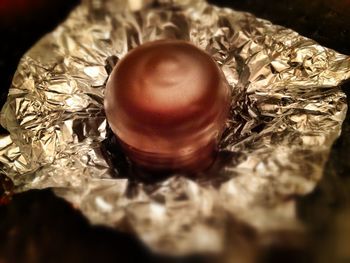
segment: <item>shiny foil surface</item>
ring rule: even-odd
[[[304,228],[296,213],[296,198],[311,192],[322,176],[323,168],[334,140],[339,136],[347,108],[345,95],[338,86],[350,76],[350,59],[290,30],[255,17],[251,14],[214,6],[200,0],[151,1],[87,0],[75,9],[66,20],[29,50],[21,60],[1,114],[1,123],[10,133],[0,137],[0,171],[13,181],[15,193],[32,189],[53,188],[56,194],[70,202],[94,224],[100,224],[135,234],[155,251],[178,255],[200,252],[219,252],[228,248],[242,252],[246,248],[247,230],[260,243],[269,243],[276,239],[276,233],[302,233]],[[103,108],[105,83],[115,63],[133,48],[145,42],[164,38],[187,40],[211,54],[223,71],[233,91],[231,113],[220,146],[218,161],[209,172],[191,177],[179,174],[155,180],[143,180],[141,176],[133,176],[123,155],[114,151],[117,147],[107,124]]]

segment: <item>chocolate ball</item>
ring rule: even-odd
[[[135,165],[149,170],[160,171],[194,172],[207,168],[213,161],[217,148],[218,141],[223,129],[228,114],[230,102],[230,88],[217,64],[208,54],[186,41],[174,40],[159,40],[144,44],[130,51],[114,68],[107,83],[104,102],[107,119],[112,130],[120,142],[126,154]]]

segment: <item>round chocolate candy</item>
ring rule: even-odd
[[[144,44],[130,51],[114,68],[107,83],[104,103],[108,122],[112,130],[119,140],[125,153],[136,166],[155,171],[165,171],[192,172],[202,170],[208,167],[214,159],[219,138],[222,132],[228,114],[230,102],[230,88],[218,66],[208,54],[188,42],[176,40],[159,40]]]

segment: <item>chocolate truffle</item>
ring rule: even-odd
[[[230,88],[217,64],[208,54],[186,41],[174,40],[159,40],[144,44],[130,51],[114,68],[107,83],[104,102],[107,119],[112,130],[120,142],[126,154],[135,165],[149,170],[160,171],[194,172],[205,169],[212,163],[217,147],[218,140],[222,132],[228,114],[230,102]]]

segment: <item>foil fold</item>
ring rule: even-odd
[[[322,176],[323,168],[334,140],[339,136],[347,108],[345,95],[340,88],[341,83],[350,77],[350,59],[291,30],[258,18],[248,13],[217,7],[201,0],[175,1],[121,1],[115,0],[89,1],[82,2],[60,26],[45,36],[23,56],[14,77],[7,101],[1,112],[1,123],[10,134],[0,136],[0,172],[13,180],[16,193],[32,189],[52,188],[57,195],[72,203],[94,224],[103,224],[119,230],[134,233],[155,251],[179,255],[201,252],[219,252],[231,243],[228,233],[243,234],[235,231],[243,224],[256,232],[259,238],[267,237],[278,231],[302,231],[303,227],[296,213],[296,197],[310,193]],[[132,180],[113,162],[103,146],[111,142],[103,108],[104,90],[109,71],[129,50],[145,42],[163,38],[184,39],[207,51],[217,62],[223,71],[233,91],[231,113],[220,146],[220,156],[217,167],[208,174],[190,178],[180,174],[152,183]]]

